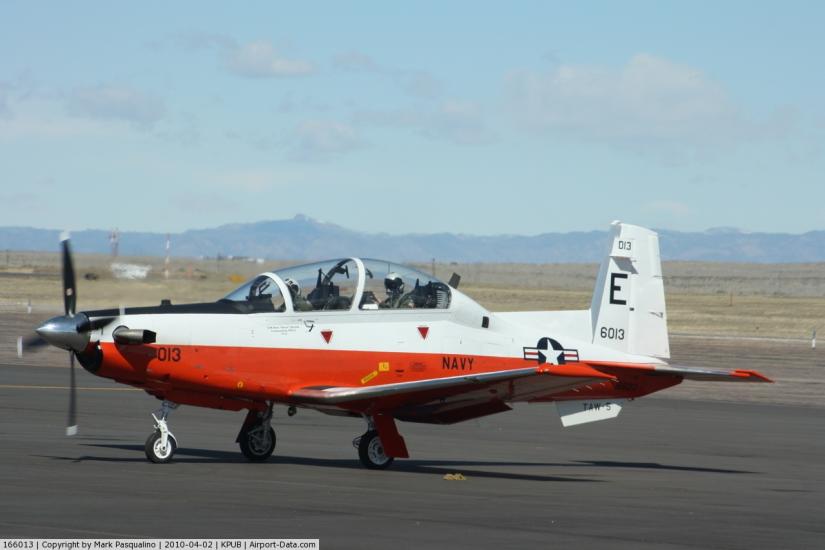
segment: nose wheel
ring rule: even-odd
[[[162,434],[158,431],[154,431],[148,438],[145,444],[145,452],[148,459],[154,463],[167,463],[171,461],[173,455],[177,448],[177,442],[173,435],[167,434],[166,442],[164,445]]]
[[[145,451],[147,459],[154,463],[166,463],[170,462],[177,448],[177,443],[176,439],[169,429],[167,422],[170,413],[179,405],[168,401],[163,401],[161,409],[152,414],[155,421],[155,430],[148,438],[145,444]]]

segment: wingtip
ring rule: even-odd
[[[734,376],[750,379],[755,379],[755,381],[770,383],[774,383],[774,381],[767,377],[756,371],[752,370],[737,369],[733,372]]]

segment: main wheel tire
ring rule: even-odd
[[[251,428],[242,432],[239,439],[239,447],[244,456],[249,460],[255,462],[261,462],[266,460],[273,454],[276,444],[276,434],[271,426],[265,430],[261,430],[259,426],[252,426]]]
[[[381,441],[377,431],[367,431],[360,439],[358,443],[358,452],[361,463],[367,468],[378,470],[388,468],[395,459],[386,455]]]
[[[162,439],[159,431],[154,431],[148,438],[145,444],[145,453],[148,460],[154,463],[164,464],[170,462],[177,448],[177,442],[173,435],[169,434],[167,437],[167,444],[165,448],[162,445]]]

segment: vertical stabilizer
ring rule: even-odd
[[[619,222],[612,222],[610,233],[608,254],[601,265],[590,309],[593,332],[593,343],[628,353],[665,358],[670,357],[667,327],[667,319],[658,238],[656,233],[648,229]]]

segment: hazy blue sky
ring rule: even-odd
[[[89,227],[171,231],[229,223],[288,218],[300,213],[355,229],[388,232],[534,233],[604,228],[613,219],[684,231],[729,225],[749,230],[799,232],[825,227],[825,2],[477,2],[249,2],[214,5],[203,2],[3,2],[0,6],[0,224],[76,229]]]

